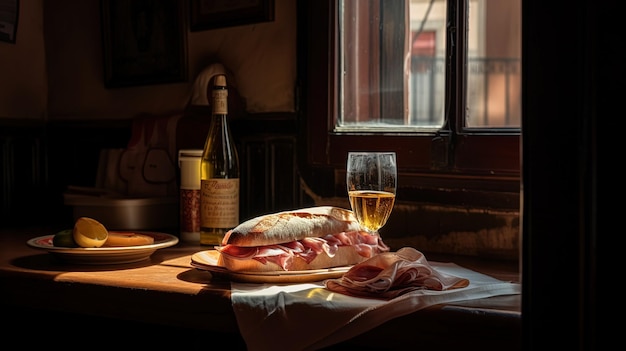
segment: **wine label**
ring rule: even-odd
[[[201,199],[200,203],[201,213],[201,227],[206,228],[235,228],[239,223],[239,193],[240,183],[238,178],[236,179],[210,179],[201,181]]]

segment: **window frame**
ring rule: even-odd
[[[306,147],[301,157],[305,160],[303,166],[312,177],[305,180],[313,190],[322,194],[331,182],[316,176],[324,174],[333,178],[334,196],[344,196],[345,188],[342,184],[347,153],[351,151],[367,150],[374,151],[396,151],[398,160],[399,172],[398,200],[413,200],[419,192],[430,191],[434,201],[462,202],[468,204],[495,201],[497,207],[518,208],[520,181],[520,129],[465,129],[461,117],[454,121],[449,114],[460,115],[465,107],[464,78],[465,63],[455,58],[462,56],[466,48],[461,45],[455,47],[452,43],[464,43],[466,30],[464,20],[455,15],[457,7],[463,14],[467,8],[467,0],[449,0],[449,28],[447,45],[446,82],[446,89],[449,93],[447,103],[450,107],[445,118],[444,126],[441,130],[412,133],[394,132],[377,133],[364,131],[354,132],[335,131],[337,115],[337,84],[333,78],[339,75],[336,57],[338,42],[335,26],[338,22],[335,0],[316,1],[299,1],[298,9],[299,13],[299,58],[300,100],[298,106],[302,119],[303,137]],[[477,192],[489,196],[475,197],[466,194]]]

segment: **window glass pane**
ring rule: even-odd
[[[443,124],[444,119],[445,83],[446,11],[447,4],[445,0],[413,0],[409,1],[387,0],[339,0],[339,59],[340,73],[337,129],[366,129],[381,130],[417,128],[439,129]]]
[[[446,0],[411,0],[410,5],[410,38],[411,42],[410,61],[409,90],[409,119],[412,125],[424,127],[440,127],[444,122],[445,79],[446,21]]]
[[[339,49],[337,130],[409,131],[413,130],[438,129],[443,125],[446,112],[445,97],[446,54],[447,0],[343,0],[338,2],[339,31],[337,36]],[[457,14],[462,18],[468,18],[466,80],[467,116],[449,116],[453,118],[468,118],[463,123],[466,127],[486,128],[521,127],[521,0],[469,0],[469,14]]]
[[[469,5],[468,42],[468,82],[467,86],[468,116],[466,116],[466,127],[521,127],[521,0],[472,0]]]

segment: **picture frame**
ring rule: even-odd
[[[190,0],[190,31],[194,32],[225,27],[236,26],[255,23],[274,21],[274,10],[275,0]]]
[[[186,15],[184,1],[174,0],[153,0],[149,1],[133,0],[102,0],[102,27],[104,66],[104,84],[106,88],[115,88],[145,85],[185,82],[188,78],[187,29]]]
[[[15,44],[16,42],[17,27],[18,23],[20,2],[19,0],[0,0],[0,41]]]

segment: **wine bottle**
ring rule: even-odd
[[[228,121],[228,92],[225,75],[217,75],[214,79],[214,84],[212,90],[212,108],[211,121],[201,160],[201,188],[200,211],[201,215],[200,228],[200,245],[220,245],[225,233],[239,224],[239,197],[240,181],[238,153],[231,133]]]

